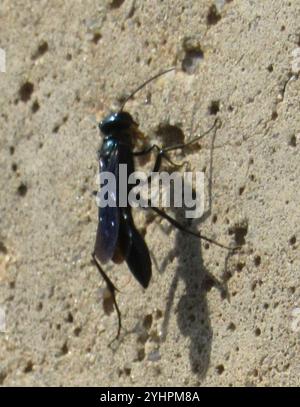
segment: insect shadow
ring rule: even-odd
[[[179,328],[183,335],[190,337],[190,362],[192,371],[199,375],[200,379],[204,379],[210,363],[210,357],[213,332],[210,320],[207,297],[207,293],[213,286],[218,289],[222,298],[228,298],[228,291],[225,282],[218,281],[209,271],[204,265],[202,254],[203,247],[209,247],[207,243],[199,244],[199,240],[178,231],[176,237],[174,248],[162,264],[160,271],[166,270],[170,257],[176,256],[178,263],[167,297],[167,300],[162,327],[163,340],[166,339],[169,321],[173,306],[179,279],[183,280],[185,284],[185,292],[180,299],[175,310],[176,315]],[[211,216],[212,210],[212,186],[213,164],[213,150],[216,136],[216,132],[212,132],[210,153],[209,176],[208,188],[209,202],[208,208],[200,219],[188,227],[192,230],[197,231],[199,225]],[[184,208],[174,208],[175,217],[178,222],[184,222]],[[225,258],[224,273],[225,277],[227,265],[229,257],[232,253],[228,252]]]

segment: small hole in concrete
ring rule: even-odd
[[[145,356],[145,349],[143,348],[139,349],[138,352],[137,357],[138,361],[140,361],[144,360]]]
[[[224,371],[225,369],[223,365],[218,365],[217,367],[216,365],[216,370],[219,375],[221,375]]]
[[[124,371],[125,375],[130,376],[131,372],[131,369],[126,367],[125,369],[124,367]]]
[[[291,246],[292,244],[292,246],[296,244],[296,236],[294,235],[290,238],[289,242]]]
[[[272,64],[270,64],[267,68],[267,69],[270,73],[273,72],[274,69]]]
[[[153,318],[151,314],[147,314],[149,315],[146,315],[143,322],[143,326],[148,330],[151,328],[153,320]]]
[[[22,197],[24,197],[27,193],[27,186],[23,183],[21,183],[18,188],[17,191],[18,195]]]
[[[121,7],[121,6],[124,2],[126,0],[111,0],[110,3],[110,8],[115,9]]]
[[[28,361],[24,369],[24,373],[28,373],[32,372],[33,368],[33,364],[32,361]]]
[[[258,255],[257,254],[254,258],[254,263],[256,267],[259,267],[261,263],[261,257]]]
[[[6,379],[7,375],[7,373],[6,373],[2,371],[1,373],[0,371],[0,385],[2,385],[3,384],[5,379]]]
[[[44,54],[48,51],[48,43],[46,41],[42,41],[44,42],[41,42],[36,51],[32,57],[33,60],[38,58]]]
[[[61,349],[61,353],[62,355],[66,355],[68,352],[69,351],[67,342],[65,342],[62,347]]]
[[[297,143],[296,136],[295,134],[291,136],[289,141],[289,145],[293,147],[296,147]]]
[[[255,290],[257,286],[261,286],[262,285],[262,281],[261,280],[258,280],[254,281],[251,285],[251,291],[255,291]]]
[[[101,40],[102,36],[100,33],[95,33],[93,37],[92,41],[96,46],[100,40]]]
[[[8,252],[8,251],[5,245],[1,240],[0,242],[0,253],[5,254],[9,253]]]
[[[69,312],[66,319],[66,322],[71,323],[73,323],[74,319],[72,314],[73,313]]]
[[[57,125],[53,128],[52,132],[56,134],[57,133],[59,132],[60,126],[61,125]]]
[[[43,303],[41,302],[39,302],[37,306],[37,311],[41,311],[43,308]]]
[[[16,283],[15,285],[15,281],[11,281],[9,284],[9,288],[11,289],[15,289]],[[1,245],[1,241],[0,243]]]
[[[208,109],[209,110],[209,114],[211,115],[215,115],[219,112],[220,108],[220,101],[215,100],[217,101],[212,101]]]
[[[243,193],[245,189],[245,186],[243,186],[239,188],[239,195],[241,196]]]
[[[19,92],[19,96],[21,100],[21,101],[25,102],[29,101],[34,90],[34,85],[30,82],[26,82],[20,87]]]
[[[240,272],[242,271],[245,266],[245,263],[243,262],[239,262],[237,265],[237,271]]]
[[[236,327],[234,323],[232,321],[228,326],[228,330],[233,331],[237,330],[236,329]]]
[[[212,5],[209,9],[206,20],[208,25],[214,25],[218,23],[221,19],[221,15],[219,14],[217,9],[215,5]]]
[[[31,109],[33,114],[34,113],[35,113],[39,110],[40,106],[38,102],[39,101],[35,101],[32,105]]]
[[[162,318],[163,314],[163,312],[159,309],[157,309],[155,313],[155,317],[158,319]]]
[[[82,330],[81,327],[76,327],[73,332],[74,334],[74,336],[78,337],[80,334]]]
[[[204,56],[203,51],[199,48],[197,49],[189,49],[185,51],[185,56],[182,62],[182,70],[187,73],[190,74],[194,74],[197,70],[199,64],[203,58]]]
[[[261,331],[260,328],[256,328],[255,331],[255,336],[260,336],[261,335]]]

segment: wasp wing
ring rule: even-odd
[[[116,184],[116,189],[108,192],[110,201],[115,204],[113,206],[108,206],[101,207],[101,201],[98,213],[98,225],[95,246],[95,255],[101,263],[105,263],[112,259],[117,245],[119,230],[119,209],[117,206],[118,189],[119,167],[119,156],[118,145],[116,144],[112,149],[110,153],[105,155],[105,157],[101,156],[101,151],[99,163],[100,165],[100,172],[109,172],[115,176]]]
[[[151,269],[152,269],[151,261],[149,251],[143,238],[136,228],[131,213],[131,208],[120,208],[120,226],[119,243],[125,259],[130,270],[139,283],[145,288],[148,288],[152,273]]]

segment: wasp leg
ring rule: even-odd
[[[171,217],[162,210],[156,207],[152,207],[150,206],[151,209],[165,219],[171,224],[178,229],[184,232],[204,240],[208,242],[216,245],[222,248],[232,251],[236,250],[240,248],[240,246],[233,247],[229,247],[222,244],[212,239],[200,234],[201,233],[194,232],[184,226],[173,218]],[[162,157],[166,158],[164,154],[159,154],[156,158],[153,171],[151,172],[155,172],[159,171],[161,165]],[[151,176],[151,174],[148,179],[148,182],[150,182]]]
[[[120,335],[121,327],[122,329],[121,318],[121,313],[118,306],[115,295],[115,291],[119,291],[117,289],[110,279],[103,270],[98,261],[94,252],[93,251],[92,256],[93,260],[99,272],[106,283],[109,290],[112,296],[114,305],[118,316],[118,331],[116,336],[111,343],[118,339]]]
[[[163,148],[163,152],[167,152],[172,151],[178,149],[183,149],[188,146],[198,141],[203,138],[203,137],[209,133],[214,129],[216,129],[216,130],[221,127],[222,122],[221,121],[219,118],[216,118],[214,123],[207,131],[191,140],[186,143],[183,143],[167,147]]]
[[[157,149],[159,151],[162,149],[157,145],[155,144],[151,146],[144,149],[145,150],[138,151],[131,153],[135,156],[141,156],[149,154],[152,150]]]
[[[198,141],[210,132],[215,128],[216,129],[220,128],[221,122],[219,118],[217,118],[212,126],[206,132],[199,136],[193,139],[188,142],[174,145],[167,147],[161,148],[155,144],[141,151],[133,152],[133,156],[141,156],[149,154],[152,150],[157,149],[158,153],[154,167],[152,172],[156,172],[160,169],[162,158],[166,159],[170,164],[177,167],[181,167],[187,163],[185,160],[183,163],[178,164],[173,162],[166,153],[172,151],[179,149],[183,149],[188,146]]]
[[[156,148],[158,150],[158,154],[152,172],[158,172],[161,166],[162,158],[166,159],[170,164],[177,166],[183,166],[186,162],[179,164],[173,163],[166,153],[167,152],[178,149],[182,149],[189,145],[193,144],[203,137],[215,128],[216,130],[220,127],[221,123],[220,119],[217,118],[214,123],[212,127],[203,134],[184,144],[179,144],[161,149],[156,145],[151,146],[151,147],[140,152],[134,154],[139,155],[147,154]],[[173,218],[168,215],[160,209],[156,207],[151,207],[151,209],[165,219],[171,224],[178,229],[184,232],[218,246],[222,248],[230,251],[234,251],[240,248],[240,246],[232,247],[227,246],[220,243],[197,232],[194,232],[184,226]],[[151,179],[151,174],[148,178],[149,183]]]
[[[193,231],[187,228],[173,218],[168,215],[162,210],[156,207],[150,207],[152,210],[165,219],[171,224],[178,229],[184,232],[201,239],[227,250],[232,251],[236,250],[240,248],[240,246],[230,247],[222,244],[197,232],[193,232]]]
[[[162,160],[162,157],[172,165],[179,168],[183,166],[188,164],[187,160],[181,163],[176,163],[170,159],[166,153],[166,149],[162,148],[155,144],[150,147],[144,150],[136,152],[133,153],[134,156],[140,156],[148,154],[153,150],[156,149],[158,152],[153,170],[152,171],[152,172],[156,172],[160,169]]]

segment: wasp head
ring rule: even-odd
[[[125,131],[137,126],[137,124],[129,113],[121,111],[122,112],[113,113],[105,117],[99,124],[99,128],[102,133],[107,136],[107,135],[111,135]]]

